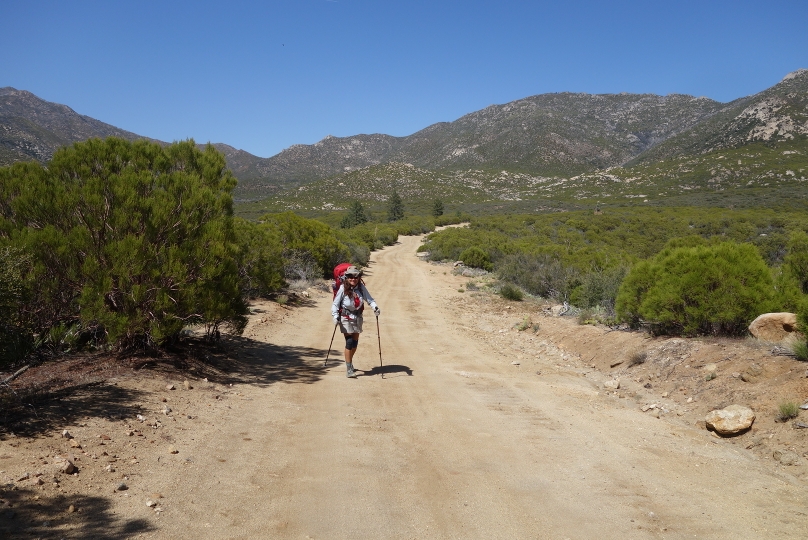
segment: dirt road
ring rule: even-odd
[[[400,243],[375,254],[365,281],[381,307],[380,327],[384,370],[380,370],[375,321],[369,317],[355,362],[363,372],[357,380],[346,379],[342,361],[322,369],[323,354],[333,328],[329,314],[330,294],[324,292],[286,318],[249,328],[254,340],[272,343],[255,351],[258,363],[269,361],[284,365],[272,370],[278,382],[243,389],[243,406],[201,443],[195,464],[169,481],[172,505],[153,535],[159,538],[534,538],[544,539],[635,538],[807,538],[806,490],[802,481],[773,473],[748,453],[723,444],[702,430],[662,421],[606,397],[586,378],[572,372],[544,376],[512,366],[510,357],[483,333],[472,330],[475,313],[459,312],[450,300],[463,280],[415,258],[419,237],[403,237]],[[333,350],[342,352],[338,333]]]
[[[369,316],[354,363],[362,371],[356,380],[346,379],[339,334],[335,339],[330,366],[322,367],[332,329],[329,292],[315,290],[302,306],[286,308],[274,303],[259,304],[243,338],[234,340],[248,373],[237,378],[195,376],[187,391],[181,381],[147,367],[61,399],[50,408],[65,422],[33,437],[12,436],[0,441],[0,474],[9,479],[0,492],[0,529],[21,537],[202,539],[303,538],[326,539],[516,538],[521,539],[715,539],[808,538],[805,465],[785,468],[746,449],[748,439],[722,440],[693,424],[705,412],[692,409],[714,390],[690,388],[696,403],[677,391],[668,401],[672,411],[661,418],[640,411],[636,391],[605,392],[601,384],[611,360],[645,338],[637,333],[612,332],[547,317],[537,333],[514,331],[512,305],[457,290],[469,281],[414,256],[420,237],[403,237],[400,243],[374,254],[365,281],[382,309],[380,324],[384,369],[380,369],[375,320]],[[79,473],[52,477],[53,455],[74,452]],[[802,431],[770,426],[750,437],[776,442],[784,434]],[[659,344],[666,351],[691,345],[673,340]],[[631,372],[638,393],[644,388],[636,370]],[[721,349],[721,359],[746,354]],[[37,467],[46,472],[41,476],[20,475]],[[722,374],[725,384],[747,384]],[[61,428],[68,428],[75,439],[61,438]]]

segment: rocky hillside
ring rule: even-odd
[[[561,93],[534,96],[502,105],[493,105],[452,122],[437,123],[409,136],[397,138],[381,135],[363,135],[341,138],[330,136],[313,145],[296,145],[268,159],[267,182],[298,185],[336,174],[386,162],[408,163],[418,167],[436,171],[467,169],[503,169],[540,175],[571,175],[621,164],[674,135],[691,127],[721,109],[722,104],[708,99],[681,95],[666,96],[626,94],[602,95]]]
[[[393,185],[419,199],[442,197],[449,201],[479,203],[547,198],[571,202],[612,197],[647,200],[748,186],[768,188],[770,182],[797,181],[803,177],[808,133],[808,70],[797,70],[768,90],[726,104],[686,95],[616,94],[597,95],[568,93],[543,94],[476,111],[451,122],[437,123],[404,138],[380,134],[328,137],[312,145],[295,145],[270,158],[261,158],[224,144],[215,144],[240,182],[234,195],[238,203],[271,199],[265,208],[320,209],[341,204],[351,196],[343,187],[356,184],[369,202],[385,197]],[[63,105],[46,102],[27,92],[0,88],[0,165],[27,158],[46,161],[57,147],[90,137],[115,135],[134,140],[139,136],[78,114]],[[790,186],[786,198],[798,187]]]
[[[10,164],[16,161],[36,160],[42,162],[48,161],[57,148],[95,137],[103,138],[111,135],[129,140],[135,140],[143,137],[77,113],[67,106],[42,100],[30,92],[9,87],[0,88],[0,165]]]
[[[706,154],[719,150],[738,148],[758,142],[763,142],[770,146],[802,139],[808,136],[808,69],[800,69],[785,76],[780,83],[757,94],[728,103],[712,116],[640,155],[627,165],[647,164],[673,158]]]

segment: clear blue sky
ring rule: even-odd
[[[484,107],[542,93],[566,91],[593,93],[684,93],[726,101],[752,94],[778,83],[787,72],[808,66],[808,0],[622,0],[487,1],[479,0],[273,0],[246,2],[117,0],[83,1],[1,0],[0,5],[0,85],[29,90],[43,99],[68,105],[76,111],[133,132],[166,141],[194,138],[198,142],[223,142],[266,158],[295,143],[311,144],[330,134],[384,133],[403,137],[438,121],[450,121]]]

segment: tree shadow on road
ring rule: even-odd
[[[113,514],[111,501],[99,496],[65,495],[60,494],[51,496],[38,488],[17,486],[14,490],[0,488],[0,538],[63,538],[90,539],[131,538],[157,529],[145,519],[125,519]],[[72,504],[74,512],[68,511]]]
[[[95,417],[112,419],[133,418],[139,411],[136,404],[146,396],[146,392],[123,388],[109,382],[92,382],[60,389],[56,391],[21,395],[15,402],[6,404],[0,413],[0,441],[3,437],[3,432],[7,430],[19,436],[30,437],[51,431],[61,426],[73,424],[87,417]]]
[[[228,347],[233,353],[239,355],[234,359],[229,359],[222,366],[222,377],[215,382],[228,383],[244,383],[262,386],[268,386],[278,383],[314,383],[320,380],[329,368],[323,364],[328,351],[324,349],[296,346],[284,346],[231,335],[228,339]],[[330,357],[336,361],[341,351],[337,351],[332,347]]]

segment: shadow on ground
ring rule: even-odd
[[[136,403],[145,396],[146,392],[123,388],[108,382],[92,382],[60,389],[56,391],[33,394],[23,397],[3,408],[0,418],[0,438],[4,430],[23,437],[31,437],[51,431],[57,427],[75,423],[87,417],[99,417],[112,419],[131,418],[138,413]]]
[[[21,487],[11,490],[3,486],[0,490],[0,538],[64,538],[87,539],[131,538],[156,529],[145,519],[126,519],[111,513],[111,503],[108,499],[97,496],[65,495],[47,496],[37,488]],[[69,512],[71,504],[75,511]]]
[[[358,370],[361,372],[361,376],[372,376],[376,375],[389,376],[403,376],[405,373],[408,377],[413,375],[413,370],[407,366],[399,365],[387,365],[383,366],[376,366],[370,370]]]

